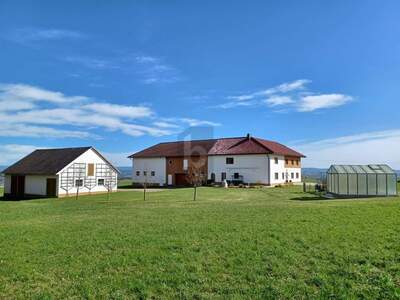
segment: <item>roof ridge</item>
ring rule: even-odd
[[[61,150],[78,149],[89,149],[94,147],[92,146],[87,146],[83,147],[72,147],[56,148],[44,148],[36,149],[32,152],[37,151],[42,151],[57,150]]]
[[[164,142],[159,142],[159,143],[154,145],[164,144],[173,143],[186,142],[190,142],[207,141],[214,141],[226,139],[242,139],[247,137],[223,137],[221,138],[217,138],[203,139],[185,140],[174,141]]]

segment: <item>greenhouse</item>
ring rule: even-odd
[[[333,194],[340,196],[393,196],[397,195],[397,176],[394,170],[386,165],[332,165],[328,170],[326,179],[327,181],[327,192]]]

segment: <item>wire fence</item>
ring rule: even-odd
[[[303,182],[303,192],[309,193],[322,192],[326,191],[327,185],[323,183],[309,183]]]

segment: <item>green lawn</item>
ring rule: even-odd
[[[398,198],[354,200],[320,200],[315,196],[302,193],[299,187],[264,189],[243,189],[199,188],[198,201],[192,201],[192,189],[178,189],[148,193],[148,201],[143,202],[141,192],[121,192],[112,194],[110,201],[103,195],[64,199],[38,200],[15,202],[0,202],[0,298],[246,298],[400,298],[400,202]]]

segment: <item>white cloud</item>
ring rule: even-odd
[[[290,82],[289,82],[281,84],[276,87],[269,89],[265,90],[267,91],[262,92],[267,95],[278,93],[285,93],[297,90],[303,90],[305,87],[305,85],[311,83],[311,80],[305,79],[301,79]]]
[[[271,96],[265,100],[265,103],[271,107],[284,105],[294,103],[294,101],[290,98],[292,97],[286,96]]]
[[[37,106],[33,103],[28,101],[18,100],[0,100],[0,112],[3,111],[12,111],[27,110],[35,108]]]
[[[151,56],[139,55],[141,56],[136,56],[136,61],[140,63],[155,63],[159,60],[156,58]]]
[[[179,128],[179,126],[175,124],[170,123],[161,121],[156,121],[158,122],[154,122],[153,125],[161,128]]]
[[[0,136],[53,137],[96,138],[100,135],[101,130],[113,132],[118,131],[134,137],[145,135],[158,136],[171,135],[184,124],[191,126],[217,126],[221,124],[209,121],[186,118],[178,118],[166,120],[162,118],[156,119],[155,112],[147,106],[130,106],[101,102],[94,102],[94,100],[84,96],[67,96],[62,93],[47,90],[33,86],[18,84],[0,84],[0,118],[3,127],[0,131]],[[47,105],[43,106],[42,102],[52,103],[51,108]],[[140,121],[142,123],[153,123],[148,125],[136,123]],[[64,130],[65,126],[75,130]],[[96,134],[91,134],[92,130],[96,130]],[[7,106],[13,107],[10,110]]]
[[[332,108],[336,107],[341,106],[353,100],[352,96],[341,94],[323,94],[319,95],[310,95],[302,97],[299,103],[298,110],[302,112],[310,112],[321,109]]]
[[[98,70],[117,69],[121,68],[121,67],[118,63],[111,60],[105,59],[96,58],[81,56],[68,56],[64,58],[61,59],[67,62],[79,64],[87,68]]]
[[[256,102],[257,101],[231,101],[233,102],[228,102],[213,106],[211,107],[216,108],[220,108],[225,109],[239,107],[243,107],[254,106],[260,103]]]
[[[7,144],[3,145],[0,145],[0,165],[4,165],[7,166],[20,159],[37,149],[38,147],[31,145],[8,144]]]
[[[89,100],[89,98],[84,96],[71,96],[73,97],[65,96],[63,93],[46,90],[38,87],[24,84],[0,84],[0,100],[10,102],[18,101],[19,105],[23,102],[37,102],[64,103],[79,102]]]
[[[100,70],[109,70],[118,69],[122,71],[121,74],[126,74],[130,76],[134,75],[138,76],[140,81],[145,84],[168,83],[172,83],[180,80],[179,71],[174,67],[163,62],[164,61],[160,58],[144,55],[131,55],[121,55],[117,57],[113,56],[114,57],[103,58],[83,56],[75,56],[61,57],[60,59],[67,62],[77,64],[91,69]]]
[[[36,137],[41,138],[45,137],[56,138],[80,138],[82,139],[91,137],[92,138],[97,138],[97,136],[84,131],[62,130],[48,127],[28,125],[22,124],[3,124],[0,128],[0,136],[7,137]]]
[[[106,115],[113,116],[121,117],[125,117],[133,119],[140,118],[149,117],[153,115],[153,111],[150,108],[142,106],[127,106],[114,104],[104,103],[90,103],[92,104],[85,105],[84,108]]]
[[[179,120],[182,122],[187,124],[192,127],[201,126],[220,126],[221,124],[219,123],[203,120],[194,119],[190,118],[180,118]]]
[[[312,82],[311,81],[311,80],[304,79],[300,79],[292,82],[286,82],[274,87],[263,90],[248,94],[244,94],[237,96],[228,96],[227,98],[231,100],[240,101],[246,101],[265,96],[267,96],[275,94],[286,93],[297,90],[301,90],[305,89],[305,85]]]
[[[71,30],[61,29],[54,29],[32,28],[20,28],[12,31],[7,35],[7,38],[16,42],[21,43],[29,43],[33,42],[57,40],[74,39],[82,39],[87,37],[86,35],[80,32]]]
[[[274,87],[252,93],[233,96],[229,96],[226,98],[232,101],[216,105],[211,107],[225,109],[237,107],[248,107],[266,105],[270,107],[281,106],[285,106],[285,109],[276,110],[273,112],[288,112],[293,111],[306,112],[310,112],[322,109],[332,108],[344,105],[353,100],[353,97],[343,94],[332,93],[330,94],[317,94],[306,90],[306,85],[312,81],[304,78],[290,82],[286,82]]]
[[[400,129],[370,132],[360,134],[340,137],[295,145],[293,147],[308,156],[304,161],[303,167],[328,167],[332,164],[373,164],[386,163],[396,169],[400,169],[400,158],[398,152],[400,145]]]

